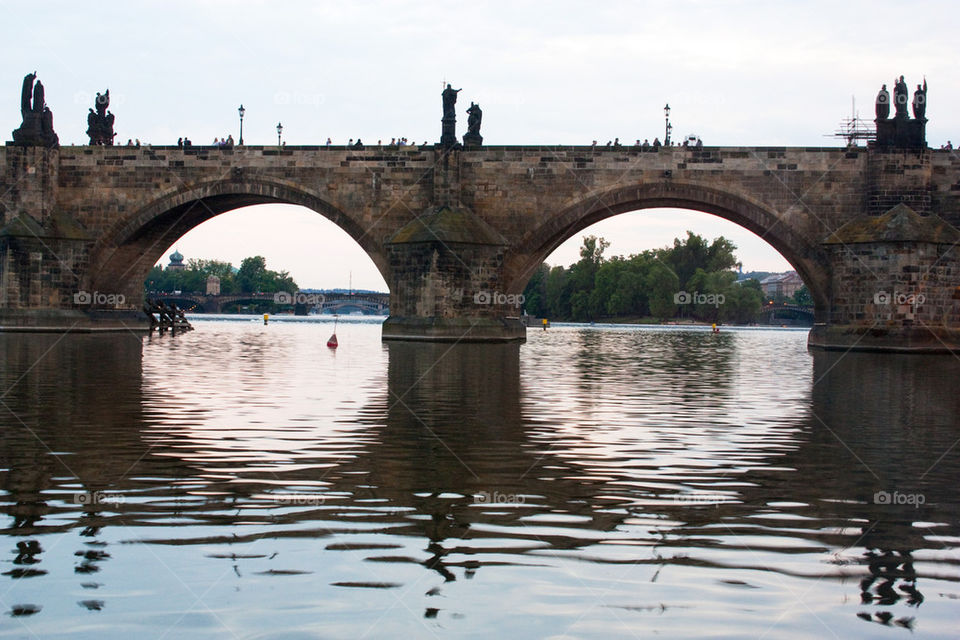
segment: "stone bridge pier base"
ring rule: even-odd
[[[503,259],[507,243],[500,235],[471,213],[445,206],[429,210],[396,233],[387,245],[391,277],[390,315],[382,327],[383,340],[409,340],[463,342],[500,342],[525,340],[526,328],[521,321],[522,305],[521,291],[506,291],[503,286]]]
[[[902,203],[882,216],[852,221],[827,239],[826,247],[832,275],[830,308],[827,322],[818,322],[809,335],[808,345],[827,349],[925,353],[960,353],[960,232],[937,216],[920,216]]]

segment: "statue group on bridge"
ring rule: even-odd
[[[893,100],[895,112],[894,117],[890,118],[891,97],[886,84],[883,84],[877,96],[875,109],[877,130],[877,145],[881,147],[903,149],[926,147],[925,135],[927,92],[926,78],[917,88],[913,95],[912,106],[914,119],[910,119],[908,108],[910,104],[909,89],[902,74],[894,83],[894,91]]]
[[[97,93],[95,103],[96,113],[93,108],[89,109],[88,119],[88,128],[86,132],[89,137],[89,145],[98,145],[113,146],[115,134],[113,130],[114,119],[114,115],[107,110],[110,102],[109,93],[109,89],[107,89],[104,94]]]
[[[454,147],[458,146],[456,138],[456,119],[455,106],[457,99],[457,95],[462,89],[453,90],[452,85],[448,83],[441,94],[443,109],[441,140],[440,144],[445,147]],[[482,111],[479,105],[471,101],[470,107],[466,112],[468,116],[468,131],[463,137],[463,147],[477,147],[482,145],[483,137],[479,134],[482,120]]]
[[[25,75],[23,82],[21,97],[21,105],[22,123],[20,127],[12,132],[14,144],[25,146],[33,146],[56,147],[59,143],[58,137],[53,128],[52,112],[45,104],[43,84],[38,81],[34,84],[37,76],[36,72]]]

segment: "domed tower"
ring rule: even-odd
[[[174,270],[176,271],[185,269],[185,265],[183,263],[184,256],[175,250],[169,257],[170,262],[167,267],[167,270]]]

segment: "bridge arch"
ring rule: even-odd
[[[90,252],[88,273],[85,284],[90,290],[123,293],[130,301],[139,301],[142,296],[143,281],[150,269],[162,256],[165,250],[178,239],[197,226],[216,216],[244,207],[261,204],[290,204],[303,206],[330,220],[354,239],[372,260],[385,280],[389,282],[389,263],[377,239],[362,226],[360,222],[305,188],[292,182],[275,179],[236,177],[184,186],[161,195],[114,224],[98,240]]]
[[[549,217],[544,223],[529,231],[512,247],[505,259],[508,290],[522,291],[537,268],[556,248],[582,230],[605,219],[628,212],[654,208],[680,208],[711,214],[734,223],[758,235],[780,253],[796,270],[807,286],[813,299],[818,320],[828,317],[830,276],[825,266],[827,261],[821,250],[792,225],[790,218],[778,213],[768,206],[740,193],[734,193],[698,183],[671,179],[667,181],[616,187],[586,196]]]

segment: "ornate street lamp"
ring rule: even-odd
[[[245,109],[242,104],[241,104],[238,110],[240,121],[240,129],[239,140],[238,144],[243,146],[243,120],[245,112]]]
[[[283,128],[282,123],[277,122],[279,123],[278,124],[276,128],[278,136],[278,146],[281,146],[281,136]]]
[[[669,117],[671,109],[668,103],[664,106],[665,122],[666,120],[665,129],[665,135],[664,146],[670,146],[670,134],[672,129],[672,125],[670,124]]]

